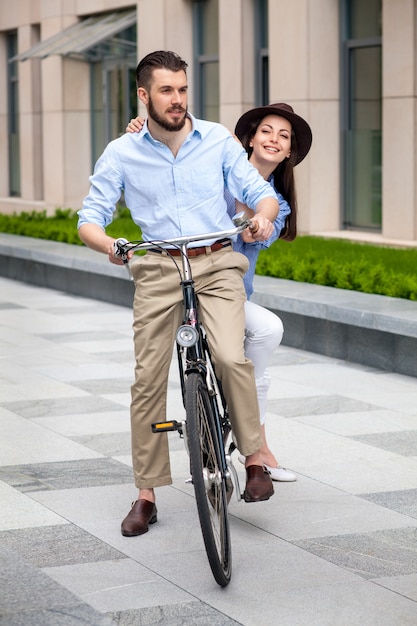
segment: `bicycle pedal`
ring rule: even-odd
[[[171,431],[182,431],[182,423],[175,420],[169,420],[171,421],[158,422],[152,424],[152,432],[155,433]]]

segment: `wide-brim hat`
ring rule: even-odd
[[[302,161],[309,152],[312,142],[312,132],[308,123],[300,116],[296,114],[291,106],[285,103],[275,103],[269,105],[255,108],[248,111],[241,116],[236,125],[235,130],[235,134],[241,142],[250,128],[250,124],[256,120],[261,119],[270,114],[278,115],[287,119],[291,124],[296,138],[297,146],[297,152],[296,165]]]

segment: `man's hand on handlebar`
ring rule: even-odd
[[[121,254],[116,242],[124,243],[128,243],[126,239],[118,238],[120,239],[113,239],[108,250],[108,257],[110,262],[117,265],[123,265],[129,262],[134,254],[134,250],[130,250],[125,253]]]

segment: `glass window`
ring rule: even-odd
[[[381,0],[369,0],[365,3],[355,0],[343,0],[342,7],[343,66],[342,71],[343,80],[342,95],[343,192],[343,222],[345,227],[350,228],[380,230],[382,219],[382,51],[380,34],[381,30]]]
[[[255,77],[255,90],[256,88],[255,101],[258,106],[269,104],[269,73],[268,30],[268,0],[255,0],[255,48],[256,52],[255,67],[256,76]]]
[[[218,0],[199,0],[193,4],[195,67],[195,84],[194,111],[197,116],[212,121],[219,121],[219,55],[218,50],[219,46],[218,19]]]
[[[347,12],[347,34],[349,39],[359,39],[367,37],[380,37],[382,33],[382,29],[381,0],[366,0],[366,3],[362,0],[352,0],[348,3]]]
[[[19,101],[18,78],[18,62],[15,60],[7,63],[7,86],[8,108],[8,143],[9,165],[9,196],[20,196],[21,191],[20,174],[20,157],[19,134]],[[10,59],[16,56],[18,47],[17,32],[11,32],[7,34],[7,58]]]
[[[103,41],[100,45],[100,61],[91,63],[91,101],[92,121],[91,125],[92,131],[92,163],[94,164],[109,142],[123,133],[129,120],[137,115],[137,103],[135,71],[136,67],[136,53],[126,55],[125,49],[109,45]],[[136,43],[136,25],[121,33],[119,37],[124,40]],[[102,51],[107,44],[106,53],[103,59]],[[95,48],[90,50],[90,54],[95,55]]]

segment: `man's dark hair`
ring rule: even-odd
[[[152,80],[152,74],[154,69],[166,69],[174,72],[183,71],[186,73],[186,69],[188,65],[177,53],[170,51],[165,51],[156,51],[148,54],[140,61],[136,69],[136,76],[137,88],[142,87],[149,91]]]

